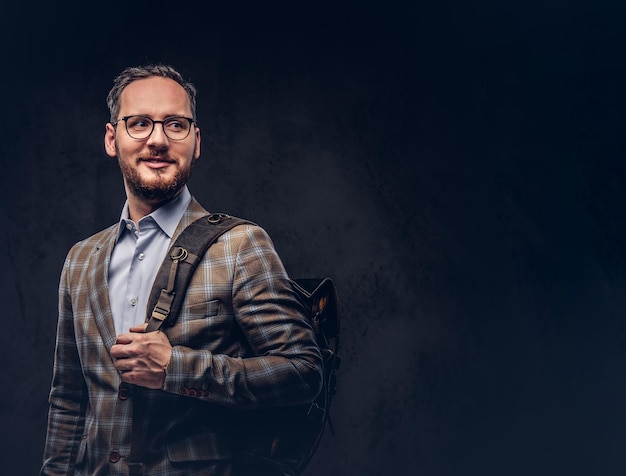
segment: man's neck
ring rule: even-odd
[[[128,214],[130,219],[138,226],[139,221],[144,217],[148,215],[156,210],[165,203],[164,201],[154,202],[149,202],[142,200],[136,198],[131,195],[127,195],[128,203]]]
[[[127,189],[127,208],[128,218],[133,221],[138,228],[141,219],[151,214],[168,203],[178,198],[185,189],[186,191],[186,186],[183,186],[176,192],[174,196],[164,199],[147,199],[136,195],[132,193]]]

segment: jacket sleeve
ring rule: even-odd
[[[84,427],[84,420],[87,398],[86,386],[82,375],[78,352],[76,345],[73,321],[73,314],[68,283],[68,277],[70,266],[69,254],[62,272],[59,289],[59,313],[52,383],[49,398],[49,409],[47,433],[44,454],[44,460],[40,475],[74,475],[74,466]]]
[[[225,256],[232,282],[232,313],[246,346],[252,351],[239,354],[228,352],[221,353],[175,346],[167,373],[164,390],[179,393],[181,388],[193,388],[201,390],[193,393],[207,401],[241,409],[295,404],[312,401],[320,390],[322,379],[322,359],[314,334],[282,263],[267,233],[258,226],[245,225],[236,232],[229,231],[233,256]]]

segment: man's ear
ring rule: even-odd
[[[115,128],[111,123],[107,123],[105,127],[104,145],[106,153],[111,157],[116,157],[117,154],[115,144],[115,136],[116,132]]]
[[[195,129],[195,139],[194,160],[198,159],[200,155],[201,146],[201,139],[200,130],[197,126]]]

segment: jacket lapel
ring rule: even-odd
[[[196,200],[193,196],[192,199],[188,207],[175,230],[170,243],[174,243],[182,231],[193,222],[209,214]]]
[[[118,232],[118,224],[109,228],[95,245],[94,251],[89,260],[89,266],[88,275],[90,295],[90,302],[95,322],[107,349],[109,349],[115,342],[116,338],[108,290],[108,271],[111,254]]]

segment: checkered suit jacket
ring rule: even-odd
[[[145,475],[232,475],[231,462],[242,430],[234,423],[234,415],[248,410],[311,401],[319,391],[322,371],[321,357],[313,333],[289,284],[288,277],[268,235],[257,225],[240,225],[220,237],[200,263],[192,279],[176,324],[165,331],[174,349],[163,390],[144,390],[145,452]],[[118,231],[115,225],[73,246],[65,260],[59,287],[59,315],[47,434],[42,475],[128,475],[127,463],[130,449],[133,397],[119,391],[121,380],[109,352],[116,339],[107,289],[108,264]],[[207,213],[194,199],[181,220],[172,241],[191,223]]]

